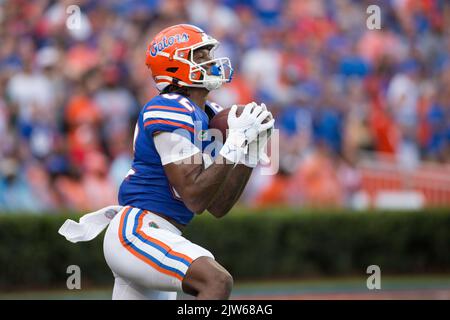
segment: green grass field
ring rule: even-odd
[[[253,300],[266,299],[341,299],[345,300],[364,299],[437,299],[450,300],[450,275],[443,275],[439,276],[411,276],[381,277],[381,290],[369,290],[366,286],[366,278],[329,278],[301,280],[248,282],[236,282],[231,299],[249,299]],[[102,300],[111,298],[112,287],[104,288],[72,290],[29,291],[25,292],[0,292],[0,299],[28,299],[51,300],[88,300],[93,299]],[[179,294],[178,299],[193,299],[190,296]]]

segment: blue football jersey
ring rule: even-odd
[[[119,204],[123,206],[127,205],[154,212],[171,218],[181,224],[186,225],[193,217],[194,213],[187,208],[166,177],[162,163],[154,143],[153,136],[159,132],[175,132],[186,137],[203,152],[212,141],[205,135],[209,123],[209,119],[222,110],[220,106],[214,103],[208,102],[203,110],[188,98],[178,94],[171,93],[157,96],[150,100],[142,109],[139,115],[134,134],[134,157],[131,169],[119,188]]]

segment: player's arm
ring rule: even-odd
[[[187,207],[195,213],[199,214],[206,210],[232,171],[235,163],[226,163],[226,161],[221,155],[206,169],[202,157],[202,153],[199,152],[192,156],[184,159],[181,164],[175,162],[164,165],[164,169],[167,177],[171,185],[180,196]]]
[[[215,197],[208,207],[207,210],[216,217],[221,217],[228,213],[234,205],[239,199],[251,175],[253,168],[242,164],[235,166],[229,175],[226,181],[222,184],[222,188],[217,192]]]
[[[268,116],[268,111],[262,111],[262,108],[259,106],[249,104],[238,118],[236,115],[236,108],[232,108],[229,114],[228,123],[230,129],[230,133],[218,155],[209,166],[205,165],[202,154],[199,149],[193,151],[189,144],[182,148],[188,152],[182,152],[191,156],[183,157],[183,161],[162,161],[166,175],[171,185],[179,195],[187,207],[192,211],[196,213],[200,213],[207,209],[213,200],[221,189],[235,167],[244,155],[246,144],[256,139],[259,133],[265,130],[269,127],[273,126],[273,123],[262,124],[263,120]],[[157,137],[155,141],[158,150],[167,143],[162,144],[158,147]],[[227,206],[236,198],[233,195],[228,201]],[[181,141],[178,145],[178,150],[180,145]]]
[[[268,131],[265,131],[259,134],[257,139],[249,144],[247,153],[243,159],[241,159],[240,164],[234,168],[210,205],[207,209],[212,214],[217,217],[221,217],[228,213],[234,205],[239,199],[250,177],[254,167],[260,162],[266,164],[268,163],[268,158],[264,150],[270,135]],[[268,110],[265,105],[261,104],[264,111]],[[268,121],[273,119],[272,114],[269,114]]]

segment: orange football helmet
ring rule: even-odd
[[[205,88],[209,90],[217,89],[224,83],[231,81],[233,72],[230,61],[228,57],[216,58],[198,64],[193,61],[193,54],[194,50],[205,46],[211,46],[210,54],[213,58],[214,51],[219,45],[219,41],[206,34],[203,30],[195,26],[187,24],[179,24],[165,29],[156,36],[148,47],[146,54],[146,65],[150,68],[157,87],[161,91],[170,84],[181,86]],[[210,64],[209,71],[203,67]]]

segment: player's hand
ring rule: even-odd
[[[241,146],[245,146],[255,140],[260,133],[273,127],[274,123],[274,118],[265,123],[263,123],[271,114],[264,105],[260,106],[253,102],[246,105],[241,115],[240,116],[236,116],[237,106],[233,105],[228,115],[228,125],[230,134],[238,135],[246,139],[243,141],[239,141]]]
[[[259,163],[264,165],[270,163],[270,160],[265,150],[269,137],[269,131],[265,131],[258,135],[257,139],[251,142],[248,147],[248,151],[245,155],[241,160],[241,163],[249,167],[255,168]]]
[[[259,134],[268,130],[274,126],[274,118],[265,123],[263,123],[266,119],[271,116],[270,112],[264,107],[253,102],[246,105],[241,115],[240,116],[236,116],[237,106],[233,105],[230,110],[227,121],[228,125],[229,133],[224,145],[220,152],[223,157],[236,164],[242,161],[246,154],[247,153],[249,144],[256,140]]]
[[[274,126],[275,121],[271,112],[267,110],[267,108],[265,104],[263,103],[261,103],[261,106],[263,111],[267,111],[269,113],[268,117],[269,121],[272,121],[273,119],[272,126],[266,130],[268,139],[271,136]]]
[[[249,144],[247,153],[241,160],[242,163],[249,167],[256,167],[257,163],[267,164],[271,162],[268,156],[265,151],[266,146],[272,132],[274,120],[272,115],[267,109],[266,105],[263,102],[261,105],[262,111],[266,111],[270,114],[265,118],[272,122],[272,126],[266,130],[261,132],[256,139]]]

